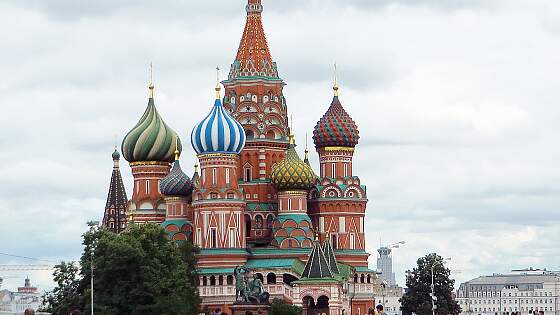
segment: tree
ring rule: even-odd
[[[78,292],[79,283],[78,274],[78,267],[72,262],[62,262],[54,266],[53,278],[56,283],[56,287],[51,291],[46,293],[43,297],[43,304],[40,310],[51,313],[54,315],[67,315],[69,312],[83,304],[82,298]]]
[[[457,302],[453,299],[452,292],[454,289],[454,280],[450,278],[450,270],[444,266],[444,261],[442,257],[434,253],[418,259],[417,266],[407,275],[406,282],[407,287],[406,292],[401,299],[401,309],[404,315],[408,315],[414,313],[421,315],[432,315],[432,309],[431,285],[432,281],[432,267],[434,276],[434,290],[436,299],[436,314],[445,315],[449,314],[458,315],[461,310]]]
[[[79,301],[79,306],[86,314],[90,314],[91,266],[92,262],[94,267],[94,309],[98,314],[111,315],[129,314],[134,315],[154,314],[169,315],[196,314],[200,300],[197,293],[196,282],[196,262],[194,255],[198,249],[188,241],[178,244],[168,239],[164,230],[158,225],[149,224],[145,225],[132,225],[124,232],[117,234],[104,229],[92,228],[83,235],[84,252],[80,260],[80,276],[77,282],[74,295]]]
[[[303,311],[301,307],[296,306],[288,304],[284,301],[285,300],[274,298],[271,304],[271,315],[301,315]]]

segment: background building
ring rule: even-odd
[[[379,255],[377,259],[377,272],[380,272],[379,276],[386,285],[391,286],[396,286],[395,275],[392,268],[392,258],[391,254],[393,249],[386,247],[382,246],[377,250]]]
[[[560,273],[555,271],[550,271],[530,268],[528,269],[514,270],[510,273],[506,274],[495,274],[491,276],[482,276],[461,284],[457,292],[457,299],[461,307],[464,314],[489,314],[519,311],[526,314],[535,310],[543,311],[547,314],[560,314],[558,310],[559,302],[558,298],[560,290]]]
[[[23,287],[18,288],[17,292],[13,292],[5,289],[0,291],[0,315],[22,315],[26,309],[30,309],[37,310],[40,306],[42,302],[40,293],[39,293],[37,288],[32,286],[30,282],[30,279],[26,278]]]

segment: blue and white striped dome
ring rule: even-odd
[[[213,107],[210,113],[200,122],[195,126],[191,134],[191,142],[194,149],[198,154],[217,153],[230,153],[239,154],[245,145],[245,133],[241,124],[228,114],[221,103],[220,99],[216,99]]]

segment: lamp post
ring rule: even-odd
[[[94,240],[91,245],[90,250],[90,265],[91,277],[90,281],[91,289],[90,296],[91,302],[90,300],[91,308],[91,315],[94,315],[94,264],[93,260],[94,254],[95,244],[95,240]],[[95,228],[99,226],[99,221],[91,221],[86,224],[90,227],[90,231],[94,231]]]
[[[432,307],[432,314],[435,315],[435,311],[437,307],[436,305],[437,299],[436,295],[435,294],[434,275],[434,268],[437,262],[436,260],[432,265],[431,268],[431,287]],[[448,257],[447,258],[443,258],[442,263],[442,264],[452,259]]]

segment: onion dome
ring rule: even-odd
[[[358,144],[359,136],[358,127],[342,106],[339,100],[338,93],[338,86],[334,85],[334,96],[331,104],[328,110],[318,122],[314,129],[313,138],[316,148],[331,147],[354,147]]]
[[[122,153],[125,159],[129,162],[161,161],[162,162],[174,162],[175,143],[177,142],[179,151],[183,150],[180,141],[176,132],[167,126],[159,114],[155,106],[153,95],[154,85],[150,84],[150,94],[147,108],[137,124],[125,137],[122,143]]]
[[[245,133],[243,128],[240,123],[230,116],[224,108],[220,99],[220,88],[216,86],[216,98],[213,108],[207,116],[193,128],[191,135],[191,142],[194,149],[198,154],[218,153],[235,154],[239,154],[245,145]]]
[[[315,184],[316,176],[310,165],[300,159],[295,149],[294,135],[290,135],[290,144],[286,153],[286,157],[272,170],[271,177],[272,184],[280,191],[293,190],[308,190]]]
[[[112,152],[112,156],[113,160],[119,160],[120,158],[120,154],[117,150],[115,146],[115,149],[113,153]]]
[[[177,149],[175,152],[175,162],[174,162],[171,170],[167,176],[161,180],[160,185],[160,190],[163,195],[168,196],[190,196],[193,189],[193,185],[191,180],[182,170],[180,166],[179,159],[179,152]]]

